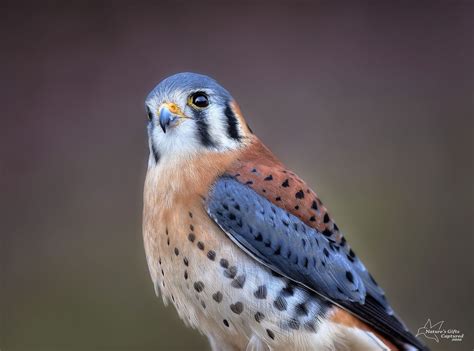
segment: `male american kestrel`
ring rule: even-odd
[[[160,291],[166,305],[170,300],[186,324],[196,328],[207,336],[213,350],[412,350],[425,348],[408,330],[392,310],[383,292],[350,247],[314,191],[294,173],[285,167],[253,133],[232,96],[214,80],[206,76],[192,73],[179,73],[161,81],[147,97],[149,158],[144,190],[143,236],[148,265],[157,295]]]

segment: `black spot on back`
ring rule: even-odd
[[[354,283],[354,281],[352,273],[350,271],[346,271],[346,276],[347,280],[351,283]]]
[[[303,190],[299,190],[296,194],[295,192],[295,197],[298,199],[302,199],[304,198],[304,194]]]
[[[323,220],[324,223],[328,223],[330,220],[328,213],[325,213]]]

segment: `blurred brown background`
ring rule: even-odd
[[[392,304],[414,332],[428,320],[445,320],[445,327],[460,329],[465,335],[463,343],[426,341],[435,350],[472,350],[474,344],[473,311],[473,49],[473,1],[419,2],[313,2],[307,1],[243,2],[202,1],[196,2],[68,2],[2,3],[0,23],[2,40],[1,73],[2,114],[0,131],[1,305],[0,347],[1,351],[207,350],[207,341],[196,332],[185,328],[171,308],[165,308],[154,295],[144,256],[141,234],[142,189],[147,160],[144,97],[162,78],[180,71],[195,71],[213,76],[232,92],[257,135],[284,161],[316,189],[357,252],[387,292]]]

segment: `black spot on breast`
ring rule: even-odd
[[[189,217],[192,218],[193,218],[193,216],[192,212],[189,212]]]
[[[308,314],[308,309],[306,304],[304,303],[300,303],[295,306],[295,311],[298,316],[307,316]]]
[[[230,212],[228,216],[230,220],[235,220],[236,218],[235,214],[231,213]]]
[[[186,281],[188,278],[188,273],[186,269],[184,272],[184,277]]]
[[[318,210],[318,206],[316,201],[313,201],[311,207],[312,209],[317,210]]]
[[[188,239],[190,242],[194,242],[196,237],[195,238],[195,234],[191,233],[188,234]]]
[[[185,258],[184,256],[183,261],[184,265],[187,266],[189,265],[189,262],[186,256]]]
[[[224,276],[231,279],[235,278],[235,277],[237,273],[237,267],[235,266],[231,266],[224,271]]]
[[[317,220],[316,219],[315,216],[311,216],[309,219],[309,221],[313,222]]]
[[[267,290],[266,285],[260,285],[254,293],[254,296],[258,299],[265,299],[267,295]]]
[[[194,227],[191,223],[190,226],[189,226],[191,231],[194,231]]]
[[[294,295],[294,288],[289,282],[286,287],[284,287],[281,291],[281,295],[285,297],[289,297]]]
[[[251,171],[252,173],[256,173],[257,171],[256,167],[255,169],[254,167]]]
[[[197,246],[200,250],[204,250],[205,246],[204,243],[203,243],[200,241],[198,241]]]
[[[304,198],[304,194],[303,190],[299,190],[296,194],[295,192],[295,197],[298,199],[302,199]]]
[[[280,311],[283,311],[287,309],[287,302],[285,298],[281,296],[278,296],[275,300],[273,304],[276,309]]]
[[[253,181],[248,181],[244,184],[248,185],[252,185],[253,183]]]
[[[168,236],[167,240],[167,244],[169,247],[170,243],[170,240]]]
[[[266,177],[265,176],[264,181],[269,181],[273,180],[273,179],[272,175],[270,175]]]
[[[229,327],[229,323],[225,318],[223,321],[223,324],[227,327]]]
[[[234,207],[237,211],[240,211],[240,205],[239,204],[235,204]]]
[[[296,210],[299,210],[299,205],[297,205],[293,208]]]
[[[298,330],[300,326],[300,322],[297,320],[293,318],[288,321],[288,327],[294,330]]]
[[[354,283],[354,279],[352,273],[350,271],[346,271],[346,276],[347,280],[351,283]]]
[[[229,266],[229,263],[227,259],[222,258],[220,261],[220,263],[221,267],[226,268],[230,267]]]
[[[275,336],[273,332],[271,330],[267,329],[266,328],[267,335],[273,340],[274,340]]]
[[[265,318],[264,314],[260,312],[255,313],[255,317],[254,315],[256,321],[259,323]]]
[[[198,292],[202,292],[205,286],[203,282],[199,281],[198,281],[194,283],[194,289]]]
[[[220,303],[221,302],[223,298],[223,294],[219,291],[215,293],[212,296],[213,300],[217,302],[218,303]]]
[[[277,201],[281,201],[281,197],[279,196],[274,199]]]
[[[202,299],[201,301],[201,307],[202,305],[203,309],[206,309],[206,305],[204,301]]]
[[[257,241],[262,241],[263,239],[262,235],[260,232],[256,234],[258,235],[253,238]]]
[[[235,313],[236,314],[241,314],[244,308],[242,302],[236,302],[235,304],[231,304],[230,307],[231,311]]]
[[[304,326],[305,329],[310,332],[315,332],[316,330],[315,323],[313,321],[309,321],[305,323]]]
[[[216,256],[216,255],[215,251],[211,250],[209,252],[208,250],[207,257],[212,261],[214,261]]]
[[[289,187],[289,179],[287,179],[281,184],[282,186],[283,187]]]
[[[179,249],[175,247],[174,250],[175,255],[178,256],[179,254]]]
[[[246,276],[243,274],[238,276],[232,281],[231,286],[235,288],[240,289],[244,287],[246,279]]]
[[[329,257],[329,252],[325,247],[323,250],[324,255],[327,257]]]

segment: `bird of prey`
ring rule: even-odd
[[[410,350],[425,349],[392,310],[382,290],[350,247],[315,192],[271,152],[252,131],[230,93],[210,77],[193,73],[179,73],[162,80],[147,97],[149,159],[144,191],[143,235],[148,266],[156,293],[162,295],[165,304],[171,302],[183,321],[207,336],[213,350]]]

